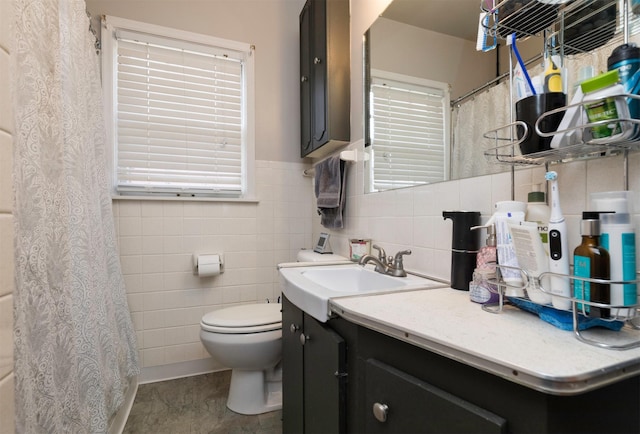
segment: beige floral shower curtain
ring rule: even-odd
[[[16,430],[25,433],[106,433],[110,419],[122,402],[130,378],[139,372],[135,338],[118,257],[106,169],[105,131],[103,121],[98,59],[83,0],[14,0],[14,41],[11,54],[12,100],[14,119],[14,156],[16,288],[14,300]]]

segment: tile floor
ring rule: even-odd
[[[222,434],[241,433],[280,434],[282,431],[281,410],[254,416],[241,415],[233,412],[226,407],[226,402],[231,370],[207,374],[154,383],[140,385],[124,430],[122,434]]]

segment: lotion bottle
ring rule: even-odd
[[[608,251],[600,245],[600,227],[599,212],[584,212],[581,226],[582,242],[574,251],[574,276],[606,280],[610,279],[610,257]],[[599,303],[610,304],[610,284],[592,282],[574,279],[574,298]],[[578,303],[576,307],[591,317],[602,318],[609,318],[609,309]]]
[[[548,236],[549,230],[549,219],[551,211],[548,205],[546,204],[545,193],[540,190],[540,184],[537,184],[537,188],[528,194],[527,210],[526,211],[525,221],[534,222],[538,225],[538,231],[546,254],[549,255],[549,240]]]
[[[476,260],[476,270],[494,272],[495,274],[497,261],[497,250],[496,245],[497,245],[495,225],[493,223],[485,226],[475,226],[471,228],[471,230],[486,229],[487,231],[486,245],[479,249]]]
[[[486,245],[479,249],[476,260],[476,268],[473,274],[473,280],[469,283],[471,301],[482,304],[491,303],[495,303],[499,301],[499,296],[497,286],[494,282],[496,275],[497,253],[496,244],[495,224],[489,224],[485,226],[473,226],[471,230],[487,229]]]
[[[633,209],[631,191],[615,191],[609,192],[591,193],[592,209],[601,212],[600,216],[601,244],[610,253],[610,272],[612,281],[633,282],[636,278],[636,240],[632,214]],[[612,306],[634,306],[638,304],[636,283],[611,283],[610,288]],[[621,319],[635,316],[635,307],[627,309],[615,309],[611,311],[612,316]]]

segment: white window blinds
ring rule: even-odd
[[[446,90],[421,85],[376,77],[372,77],[371,92],[371,112],[373,155],[373,192],[440,181],[444,180],[447,172],[448,158],[447,121],[449,99]]]
[[[116,29],[114,56],[114,138],[117,147],[115,161],[116,190],[121,194],[150,193],[188,195],[241,195],[244,189],[245,151],[246,146],[244,60],[248,53],[179,40],[126,29]]]

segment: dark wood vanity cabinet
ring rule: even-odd
[[[301,111],[301,157],[320,157],[347,143],[350,138],[350,31],[349,0],[307,0],[300,15],[300,89]]]
[[[550,394],[519,384],[496,375],[338,317],[323,323],[304,313],[283,295],[283,433],[531,433],[640,433],[640,376],[636,375],[580,394],[572,394],[569,385],[566,394]]]
[[[282,359],[283,369],[283,433],[346,433],[346,342],[336,331],[303,312],[283,296],[283,329],[282,333],[283,351]]]

